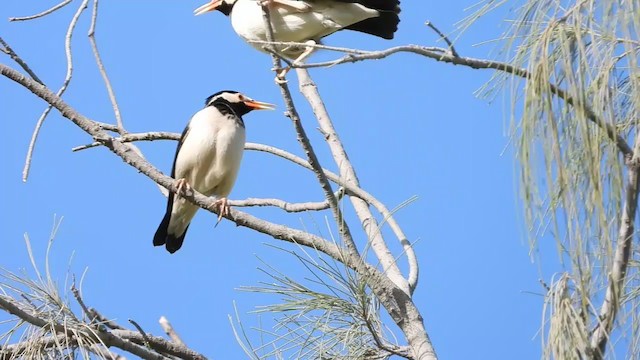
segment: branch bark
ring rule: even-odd
[[[400,288],[410,295],[417,285],[418,277],[418,262],[412,247],[399,227],[400,239],[409,260],[410,282],[402,276],[395,258],[386,244],[380,231],[380,227],[373,215],[367,203],[358,197],[350,197],[351,202],[374,251],[382,266],[385,274]],[[340,177],[349,184],[359,187],[359,182],[358,178],[332,122],[315,84],[306,69],[297,69],[300,90],[311,106],[324,136],[340,172]]]

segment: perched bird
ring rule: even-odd
[[[178,181],[178,194],[184,194],[190,187],[207,196],[215,196],[219,214],[218,221],[228,212],[227,197],[235,182],[243,154],[245,142],[245,126],[242,116],[253,110],[262,109],[275,109],[274,105],[253,100],[235,91],[221,91],[208,97],[205,102],[205,107],[194,115],[183,132],[176,151],[171,176]],[[182,246],[190,222],[199,207],[169,191],[166,213],[155,234],[153,241],[154,246],[166,245],[167,252],[174,253]]]
[[[400,0],[213,0],[197,9],[193,12],[198,15],[211,11],[217,10],[230,17],[232,27],[239,36],[256,48],[263,51],[264,44],[253,41],[267,41],[267,30],[265,29],[261,5],[267,3],[270,10],[270,17],[275,41],[305,43],[307,46],[276,46],[276,51],[286,57],[294,60],[294,64],[300,64],[314,49],[314,45],[320,43],[320,39],[337,31],[345,29],[357,31],[392,40],[399,24]]]

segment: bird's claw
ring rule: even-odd
[[[176,180],[177,192],[178,195],[185,195],[191,188],[190,184],[189,184],[185,178],[181,178]]]
[[[223,217],[229,215],[230,206],[228,205],[227,198],[225,197],[215,201],[213,205],[214,208],[217,208],[218,212],[217,222],[216,222],[215,226],[217,227]]]
[[[286,74],[292,69],[289,67],[285,67],[278,72],[275,78],[275,80],[276,84],[280,85],[285,84],[289,81],[286,80]],[[279,69],[275,69],[273,70],[277,70]]]

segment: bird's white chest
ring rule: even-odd
[[[176,163],[176,178],[186,178],[190,185],[200,192],[206,195],[218,195],[225,196],[230,192],[237,176],[244,150],[245,138],[245,129],[235,120],[233,116],[223,115],[214,107],[207,107],[195,115],[189,125],[189,131],[180,149]]]
[[[316,40],[357,22],[379,15],[377,11],[369,9],[357,3],[329,2],[317,2],[309,0],[303,2],[309,5],[309,10],[303,12],[278,4],[271,8],[270,15],[275,41],[288,42],[303,42],[307,40]],[[232,26],[236,33],[246,41],[267,41],[261,6],[254,0],[237,0],[230,15]],[[261,51],[264,44],[250,44]]]

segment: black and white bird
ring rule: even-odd
[[[214,196],[219,210],[218,222],[228,211],[227,197],[235,182],[243,155],[245,142],[245,126],[242,116],[253,110],[264,109],[274,110],[275,106],[271,104],[253,100],[236,91],[221,91],[208,97],[205,102],[205,107],[194,115],[183,132],[176,151],[171,176],[178,181],[178,194],[184,194],[187,189],[192,188],[207,196]],[[166,213],[154,236],[153,243],[156,246],[166,245],[167,252],[174,253],[182,246],[189,224],[199,207],[169,191]]]
[[[314,49],[314,45],[319,43],[322,38],[342,29],[358,31],[387,39],[393,38],[399,24],[400,0],[211,0],[210,2],[198,8],[193,12],[197,15],[216,10],[230,17],[232,27],[239,36],[256,48],[263,51],[264,43],[254,43],[267,40],[267,32],[265,28],[261,5],[267,3],[270,10],[270,17],[275,41],[305,43],[306,46],[276,47],[277,51],[284,56],[294,60],[294,64],[300,64]]]

